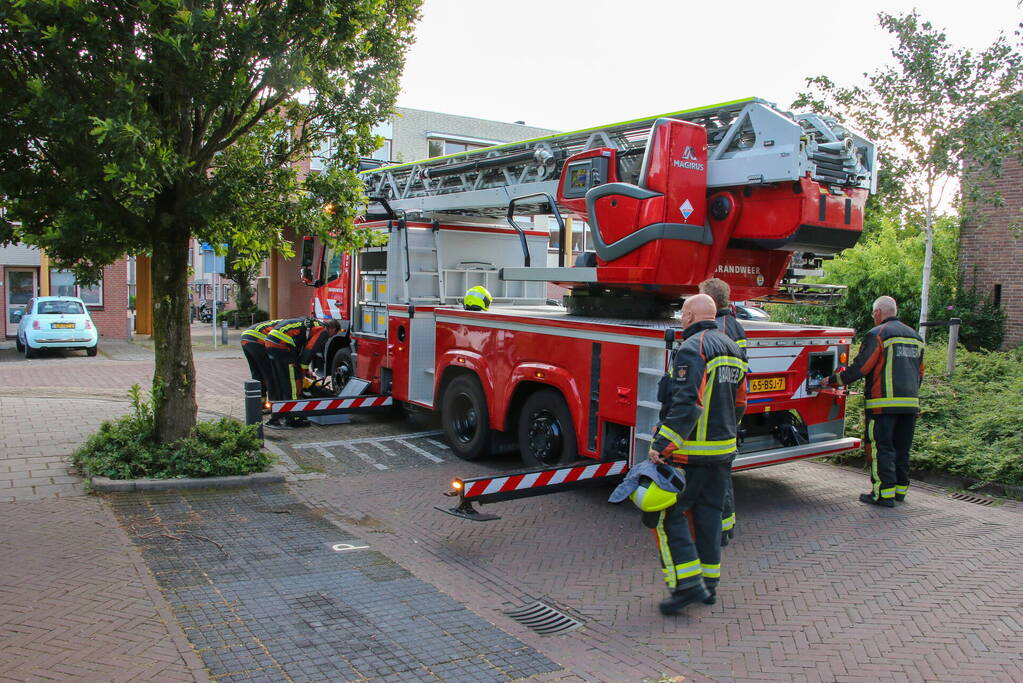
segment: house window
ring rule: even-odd
[[[383,143],[371,156],[371,158],[383,161],[390,161],[391,157],[392,141],[388,139],[384,139]]]
[[[490,145],[478,144],[441,139],[428,139],[428,157],[444,156],[476,149],[480,149]]]
[[[996,307],[1000,307],[1001,303],[1002,291],[1002,284],[995,284],[993,288],[993,305]]]
[[[94,286],[79,286],[74,275],[69,271],[50,269],[50,286],[51,294],[55,296],[72,296],[81,298],[88,307],[103,307],[103,285],[102,280]]]

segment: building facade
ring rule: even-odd
[[[1001,177],[986,183],[985,191],[998,191],[1004,200],[1001,206],[986,204],[975,208],[961,227],[959,260],[965,287],[975,287],[977,292],[1002,308],[1006,315],[1006,324],[1003,348],[1010,348],[1023,344],[1023,167],[1017,157],[1006,159]]]
[[[121,259],[104,268],[102,279],[97,285],[87,287],[78,284],[72,272],[53,268],[44,252],[26,245],[0,246],[0,314],[4,321],[4,336],[12,339],[16,334],[20,317],[16,311],[23,310],[30,299],[39,296],[76,296],[83,300],[101,338],[124,339],[129,336],[128,298],[128,264],[126,259]]]

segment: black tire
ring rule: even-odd
[[[98,343],[92,347],[86,348],[87,356],[90,357],[95,357],[98,352]]]
[[[38,351],[31,347],[26,343],[24,346],[24,355],[26,359],[32,359],[37,357]]]
[[[18,353],[24,352],[24,345],[21,343],[20,338],[16,337],[15,340],[16,345],[16,349]]]
[[[343,348],[333,355],[330,362],[330,367],[331,385],[335,393],[339,393],[347,381],[354,376],[355,370],[351,352],[349,348]]]
[[[565,464],[575,461],[578,457],[576,434],[568,407],[560,393],[550,389],[542,389],[532,394],[526,401],[519,416],[517,433],[521,457],[524,464],[529,467],[547,467]]]
[[[443,429],[453,452],[461,459],[470,461],[477,460],[489,454],[491,441],[490,417],[485,395],[478,379],[473,375],[466,375],[457,376],[446,388],[441,400],[441,419]]]

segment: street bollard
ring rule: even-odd
[[[228,323],[225,318],[221,323],[221,344],[226,345],[228,344]]]
[[[949,376],[953,375],[955,369],[956,355],[956,348],[958,341],[961,322],[961,318],[953,318],[949,321],[950,327],[947,355],[947,373]]]
[[[262,386],[260,382],[256,380],[246,380],[244,384],[245,398],[245,424],[258,424],[258,434],[261,442],[264,438],[262,419],[263,410],[262,391]]]

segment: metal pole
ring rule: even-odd
[[[258,424],[258,434],[261,441],[264,437],[262,421],[262,412],[263,408],[262,399],[262,390],[261,383],[256,380],[246,380],[244,383],[245,401],[245,424]]]
[[[217,310],[216,287],[216,273],[211,273],[212,303],[212,318],[211,322],[213,341],[213,345],[214,351],[217,347],[217,328],[216,330],[217,322]],[[215,255],[214,257],[214,264],[215,262]]]
[[[947,373],[950,377],[954,373],[956,354],[956,347],[958,342],[961,319],[953,317],[950,321],[950,327],[947,356]]]

